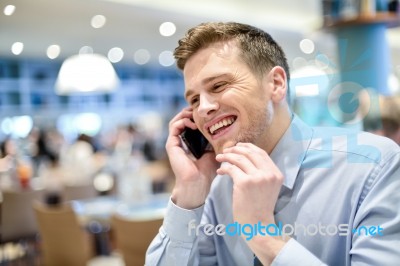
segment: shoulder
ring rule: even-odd
[[[388,138],[376,135],[368,132],[343,128],[337,127],[314,127],[312,132],[314,132],[312,141],[310,145],[310,150],[315,150],[328,151],[334,153],[344,153],[348,156],[356,160],[361,158],[381,165],[395,156],[400,154],[400,146]]]

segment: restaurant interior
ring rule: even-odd
[[[229,1],[129,0],[2,0],[0,6],[0,265],[58,266],[67,265],[111,265],[127,266],[144,265],[146,248],[159,230],[174,183],[174,177],[164,147],[168,132],[168,121],[185,105],[183,75],[176,67],[173,52],[180,38],[192,27],[207,21],[235,21],[254,25],[270,33],[285,51],[291,71],[289,102],[294,112],[310,125],[347,127],[374,132],[382,127],[382,116],[394,116],[394,108],[399,110],[396,124],[400,126],[400,0],[306,0],[302,1],[242,0]],[[393,100],[390,110],[383,100]],[[351,96],[349,102],[343,103],[344,96]]]

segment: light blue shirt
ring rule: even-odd
[[[272,159],[282,172],[285,178],[275,209],[275,223],[285,226],[285,232],[289,234],[293,228],[296,230],[271,265],[309,266],[314,265],[399,265],[400,259],[400,148],[389,139],[363,132],[357,132],[339,128],[308,127],[296,115],[290,126],[271,154]],[[217,176],[213,182],[209,195],[204,205],[194,210],[185,210],[169,202],[163,225],[147,251],[146,265],[221,265],[232,266],[253,265],[253,254],[243,237],[228,230],[230,224],[234,224],[232,213],[232,179],[228,176]],[[225,225],[227,230],[224,235],[223,228],[214,231],[196,230],[199,224]]]

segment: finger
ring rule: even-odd
[[[253,144],[249,143],[239,143],[235,145],[235,146],[224,149],[223,154],[231,153],[238,154],[244,156],[250,161],[251,161],[254,166],[258,168],[262,168],[266,165],[266,160],[269,161],[268,164],[272,162],[270,159],[269,155],[262,149]]]
[[[252,161],[256,166],[257,168],[262,169],[271,173],[275,176],[282,180],[284,179],[282,173],[275,163],[266,151],[251,143],[238,143],[237,147],[242,148],[250,150],[251,151],[246,154],[255,155],[251,156],[252,160]]]
[[[179,132],[177,133],[180,134],[186,126],[192,129],[197,129],[197,127],[195,123],[188,118],[182,118],[182,119],[175,121],[172,125],[171,123],[170,129],[178,129]]]
[[[170,125],[169,131],[169,135],[166,143],[167,147],[174,146],[181,146],[181,139],[179,136],[184,130],[187,127],[194,129],[197,129],[197,126],[188,118],[183,118],[171,124]]]
[[[232,164],[228,163],[222,163],[220,167],[220,168],[217,169],[217,174],[222,175],[227,175],[231,177],[234,183],[238,181],[236,180],[242,179],[242,178],[247,175],[238,167]]]
[[[253,164],[256,168],[261,169],[265,169],[265,171],[270,171],[276,174],[277,175],[281,175],[281,171],[279,169],[269,156],[267,152],[255,145],[251,143],[238,143],[236,146],[225,149],[223,153],[228,152],[240,154],[247,157]]]
[[[219,154],[215,157],[217,161],[222,163],[223,162],[227,162],[232,165],[234,165],[240,168],[243,172],[247,174],[251,174],[254,170],[255,166],[252,162],[248,157],[241,154],[230,152],[232,153],[227,153],[223,152],[225,153]]]
[[[179,113],[175,118],[170,121],[169,126],[169,130],[172,135],[176,136],[180,134],[181,134],[185,127],[188,127],[192,129],[197,129],[197,127],[196,125],[190,118],[187,114]]]
[[[171,124],[183,118],[192,118],[193,114],[192,116],[192,109],[190,108],[185,108],[183,109],[170,120],[170,124]]]

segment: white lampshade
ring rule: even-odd
[[[64,95],[76,92],[110,92],[116,89],[119,84],[119,80],[111,63],[106,57],[98,54],[82,54],[72,56],[66,59],[61,66],[55,86],[56,93],[60,95]]]

